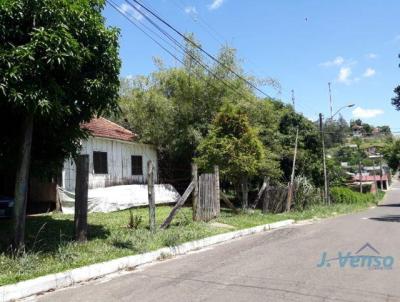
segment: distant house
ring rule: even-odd
[[[147,162],[151,159],[155,168],[155,181],[157,181],[158,170],[157,167],[157,155],[156,148],[151,145],[136,142],[136,134],[104,118],[93,118],[89,123],[83,124],[82,127],[90,131],[91,135],[88,139],[82,142],[82,148],[80,154],[89,154],[89,189],[128,184],[141,184],[147,182]],[[76,167],[73,159],[69,159],[64,162],[61,185],[63,189],[71,192],[75,190],[75,183]]]
[[[379,136],[383,133],[381,133],[381,129],[377,127],[376,127],[372,129],[372,135],[375,136]]]
[[[352,133],[354,137],[362,137],[364,135],[365,131],[361,125],[354,124],[352,127]]]

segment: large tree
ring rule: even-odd
[[[236,106],[229,104],[225,104],[215,118],[211,125],[208,135],[202,140],[197,148],[197,156],[195,160],[198,164],[200,169],[204,171],[211,170],[214,165],[218,165],[222,176],[226,180],[233,183],[238,190],[241,184],[247,185],[248,178],[259,175],[267,175],[271,177],[275,177],[279,176],[278,162],[272,158],[263,145],[255,128],[251,127],[247,115],[239,110]]]
[[[106,27],[101,12],[104,6],[104,0],[0,0],[0,123],[1,145],[0,162],[7,161],[7,167],[0,167],[15,172],[14,244],[16,248],[23,247],[28,177],[31,165],[33,172],[53,171],[59,168],[64,158],[75,153],[79,145],[79,139],[86,135],[80,128],[80,122],[88,121],[95,115],[107,114],[118,109],[116,101],[119,83],[118,77],[120,65],[118,54],[118,30]]]

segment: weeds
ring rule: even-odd
[[[129,209],[129,215],[130,213],[129,220],[127,227],[130,229],[134,229],[134,230],[138,229],[138,228],[142,221],[142,216],[134,215],[133,214],[131,209]]]

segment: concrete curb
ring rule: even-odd
[[[189,242],[173,247],[162,248],[155,251],[137,255],[125,257],[78,268],[63,272],[48,275],[14,284],[4,286],[0,287],[0,302],[7,302],[23,298],[44,292],[68,287],[81,282],[87,281],[120,271],[159,260],[167,256],[175,256],[184,254],[233,239],[275,229],[293,224],[295,220],[285,220],[274,223],[263,225],[241,230],[221,234],[194,241]]]

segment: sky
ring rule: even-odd
[[[215,56],[223,43],[235,48],[246,73],[262,78],[274,78],[281,84],[282,90],[278,91],[271,87],[259,87],[266,93],[287,103],[291,103],[291,90],[294,89],[296,109],[312,120],[317,120],[319,112],[328,118],[330,113],[328,83],[331,82],[333,112],[346,105],[354,104],[354,108],[345,108],[341,112],[347,120],[359,118],[368,123],[376,125],[389,125],[393,131],[400,131],[400,111],[396,111],[391,104],[394,88],[400,84],[400,72],[398,55],[400,51],[400,0],[222,0],[142,0],[142,3],[150,7],[180,31],[194,33],[204,49]],[[121,76],[126,77],[148,74],[157,69],[152,61],[154,57],[162,58],[168,66],[177,66],[178,62],[129,22],[108,4],[103,13],[109,26],[121,28],[120,47],[120,56],[122,61]],[[125,12],[133,17],[135,22],[146,23],[146,20],[123,0],[113,0]]]

